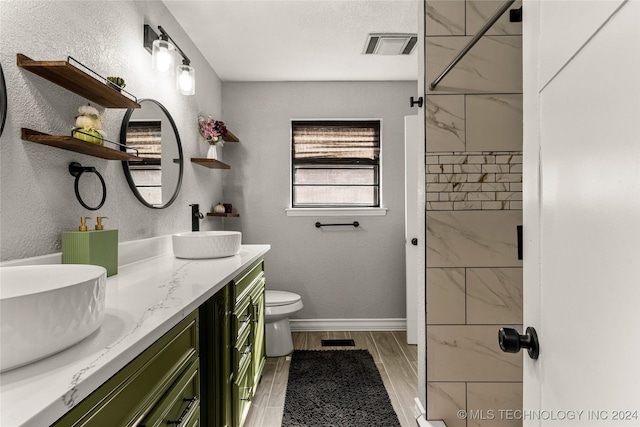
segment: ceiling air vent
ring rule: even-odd
[[[417,42],[417,35],[415,34],[378,33],[371,33],[368,37],[365,47],[364,54],[391,55],[408,55],[412,53]]]

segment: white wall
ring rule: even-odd
[[[190,230],[190,203],[200,203],[203,211],[220,199],[222,173],[190,164],[189,157],[205,155],[207,146],[198,140],[197,117],[200,112],[219,116],[221,112],[221,81],[161,2],[131,1],[61,1],[3,0],[1,4],[0,25],[2,32],[0,55],[8,90],[8,117],[0,145],[1,178],[0,183],[0,206],[1,260],[7,260],[58,252],[61,233],[77,227],[80,216],[108,216],[106,227],[119,229],[120,241],[125,241]],[[20,128],[25,127],[52,134],[65,135],[69,133],[80,105],[86,104],[86,100],[16,66],[16,53],[22,53],[35,60],[64,60],[69,55],[102,74],[123,76],[127,84],[126,90],[141,98],[154,98],[163,103],[172,114],[179,130],[185,157],[185,172],[181,194],[172,206],[164,210],[152,210],[139,203],[128,187],[120,162],[105,160],[24,141],[20,137]],[[154,78],[150,68],[151,57],[142,46],[143,26],[146,22],[153,26],[162,25],[180,45],[190,58],[197,74],[196,96],[188,97],[177,94],[173,81]],[[73,161],[96,167],[106,180],[108,195],[104,207],[96,212],[86,211],[76,200],[73,188],[73,177],[67,172],[68,164]],[[125,110],[97,107],[103,114],[103,128],[112,140],[118,140],[120,127]],[[204,219],[202,229],[214,228],[220,224]]]
[[[224,120],[241,140],[240,144],[224,147],[224,161],[232,166],[225,178],[225,202],[231,202],[241,215],[239,219],[226,219],[226,227],[242,230],[244,243],[271,243],[272,249],[266,256],[268,274],[267,289],[278,289],[300,293],[306,307],[295,317],[308,319],[405,318],[404,195],[404,115],[417,114],[417,108],[409,108],[409,98],[416,95],[417,82],[294,82],[272,83],[224,83],[222,92]],[[287,217],[284,210],[290,205],[290,120],[297,118],[382,118],[382,202],[389,209],[386,216],[376,217],[345,216],[336,218]],[[320,230],[313,225],[319,220],[327,222],[360,221],[361,228],[328,228]]]

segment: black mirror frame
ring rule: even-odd
[[[7,105],[8,105],[6,86],[5,80],[3,72],[2,66],[0,63],[0,135],[2,135],[6,119],[8,109]]]
[[[154,209],[163,209],[169,207],[176,199],[180,191],[182,183],[184,168],[184,159],[181,141],[176,124],[168,110],[159,102],[153,99],[139,99],[137,103],[150,102],[155,104],[161,109],[168,119],[171,125],[176,138],[176,142],[178,147],[179,159],[179,175],[177,185],[171,199],[162,205],[153,205],[146,201],[137,189],[129,168],[129,161],[122,161],[122,164],[126,179],[133,193],[140,202],[147,207]],[[120,134],[120,143],[126,145],[126,139],[128,124],[132,115],[136,109],[128,109],[123,119]],[[120,150],[126,152],[127,148],[121,144]]]

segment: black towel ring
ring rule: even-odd
[[[106,200],[107,191],[105,182],[101,174],[93,167],[83,167],[80,163],[76,162],[69,163],[69,171],[71,175],[75,177],[74,188],[76,196],[80,204],[86,209],[95,211],[101,208],[104,204]],[[80,194],[79,189],[79,182],[80,176],[85,172],[90,172],[95,174],[99,179],[101,183],[102,187],[102,198],[98,206],[94,207],[88,206],[83,200]]]

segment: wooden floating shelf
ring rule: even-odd
[[[230,166],[225,163],[219,161],[214,159],[204,158],[191,158],[191,162],[194,163],[198,164],[211,169],[230,169]]]
[[[239,139],[239,138],[229,131],[227,131],[227,136],[222,139],[226,142],[236,142],[236,143],[240,142]]]
[[[35,61],[22,54],[17,53],[17,66],[29,71],[95,103],[107,108],[141,108],[140,104],[124,95],[120,92],[103,82],[93,77],[66,61]]]
[[[110,160],[130,161],[135,162],[142,161],[143,159],[132,154],[91,143],[69,136],[57,136],[51,135],[22,127],[22,138],[23,140],[50,146],[62,149],[92,156]]]
[[[239,217],[240,215],[236,213],[216,213],[211,212],[207,213],[207,216],[218,217]]]

